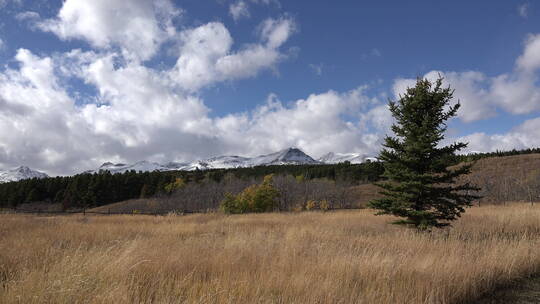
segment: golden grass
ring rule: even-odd
[[[391,218],[373,216],[372,211],[366,210],[320,213],[316,212],[228,216],[217,214],[185,216],[72,216],[42,217],[19,215],[0,215],[0,303],[340,303],[455,303],[473,299],[501,284],[527,276],[540,271],[540,207],[514,206],[470,208],[450,232],[420,233],[386,224]]]

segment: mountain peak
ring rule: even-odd
[[[318,159],[319,162],[330,164],[334,164],[346,162],[349,162],[353,164],[357,164],[365,162],[367,158],[362,154],[360,153],[339,153],[329,152]]]
[[[18,167],[9,171],[13,172],[19,172],[24,173],[32,171],[28,166],[27,166],[22,165]]]
[[[290,163],[299,164],[303,164],[307,163],[309,164],[314,163],[318,163],[314,159],[299,149],[294,147],[289,147],[278,154],[280,155],[272,162]]]
[[[37,178],[44,178],[49,176],[41,171],[34,170],[27,166],[22,165],[14,169],[4,171],[0,171],[0,183],[15,181],[26,179]]]

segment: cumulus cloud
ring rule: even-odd
[[[207,115],[209,110],[198,98],[177,93],[167,80],[158,72],[133,62],[120,66],[114,66],[115,53],[101,56],[91,53],[73,51],[63,56],[62,63],[66,65],[64,70],[56,69],[57,63],[52,57],[40,57],[22,48],[14,58],[19,62],[19,69],[9,69],[0,74],[0,163],[5,167],[26,164],[54,174],[76,173],[91,168],[107,160],[120,161],[133,161],[140,159],[170,160],[193,157],[214,151],[221,152],[223,143],[216,138],[212,121]],[[100,103],[77,104],[74,99],[60,84],[59,74],[76,75],[98,90]],[[71,68],[68,63],[75,65],[82,64],[81,68]]]
[[[173,19],[179,15],[181,11],[175,7],[169,0],[148,1],[144,0],[124,1],[113,1],[101,0],[87,1],[67,0],[63,4],[56,18],[37,22],[37,27],[45,31],[53,32],[62,39],[82,39],[89,42],[93,46],[99,48],[109,48],[116,46],[121,48],[125,56],[131,59],[144,60],[150,59],[158,51],[161,44],[167,39],[175,34],[175,29],[172,23]]]
[[[147,159],[159,161],[186,160],[226,153],[263,153],[268,146],[253,147],[245,132],[241,137],[243,144],[239,146],[224,126],[226,119],[233,124],[241,123],[242,115],[234,115],[227,118],[209,118],[210,110],[198,96],[197,91],[216,82],[255,76],[260,70],[272,68],[286,56],[278,50],[295,30],[294,21],[287,17],[265,20],[257,29],[259,41],[232,49],[233,39],[227,29],[220,21],[178,31],[172,26],[172,19],[180,12],[167,1],[143,1],[106,3],[102,1],[82,2],[66,0],[56,18],[42,21],[37,13],[29,12],[20,13],[16,19],[29,21],[41,30],[53,32],[63,39],[81,39],[88,41],[93,50],[76,49],[63,53],[39,56],[26,49],[20,49],[15,57],[19,67],[6,67],[0,74],[0,167],[9,167],[24,164],[55,174],[70,174],[93,168],[103,161],[132,161]],[[143,63],[155,54],[166,39],[178,39],[180,47],[178,60],[173,68],[150,68]],[[77,77],[87,86],[95,89],[96,95],[89,100],[82,100],[78,92],[69,87],[68,82]]]
[[[523,54],[518,58],[516,63],[517,67],[520,72],[530,73],[540,68],[540,33],[535,35],[529,35],[525,43],[525,48]]]
[[[540,129],[540,117],[528,120],[506,133],[498,134],[475,133],[459,138],[460,141],[470,142],[467,151],[478,151],[485,152],[501,150],[521,149],[540,146],[540,132],[537,131]]]
[[[247,5],[245,1],[241,0],[236,2],[229,5],[229,13],[234,20],[237,21],[242,18],[248,18],[250,17],[250,13]]]
[[[255,76],[261,70],[271,68],[285,56],[279,49],[295,31],[295,24],[293,20],[288,18],[268,19],[261,24],[259,32],[260,42],[247,45],[235,52],[231,51],[233,40],[227,28],[221,22],[213,22],[191,29],[185,30],[180,35],[181,45],[181,53],[171,74],[172,78],[183,88],[188,91],[196,91],[203,87],[216,82]]]
[[[365,95],[365,86],[348,92],[342,93],[331,91],[319,94],[313,94],[304,99],[297,100],[289,106],[284,106],[275,95],[270,95],[266,103],[250,113],[232,114],[216,120],[216,125],[220,133],[220,137],[237,146],[247,147],[247,151],[273,151],[289,146],[296,146],[301,148],[311,155],[320,156],[330,151],[343,152],[355,151],[371,155],[375,153],[381,137],[375,133],[367,132],[366,125],[357,121],[362,117],[354,117],[348,120],[343,117],[349,113],[360,113],[380,102]],[[368,118],[365,118],[365,123],[371,124]]]
[[[85,160],[91,160],[95,157],[92,152],[92,145],[80,145],[84,140],[100,142],[93,136],[80,139],[78,133],[72,131],[80,128],[82,137],[84,130],[73,102],[65,90],[60,87],[54,73],[53,61],[49,58],[41,58],[24,49],[19,49],[15,58],[21,66],[16,70],[7,70],[0,75],[0,131],[0,163],[7,164],[31,164],[38,168],[45,168],[55,170],[70,161],[75,167]]]
[[[366,96],[364,87],[343,93],[332,91],[312,95],[286,106],[272,94],[265,104],[252,111],[213,118],[208,117],[209,110],[200,99],[177,89],[176,82],[168,80],[166,72],[153,70],[135,62],[116,63],[115,58],[120,54],[99,54],[74,50],[58,58],[40,57],[22,48],[15,57],[20,66],[0,74],[0,164],[27,164],[52,173],[73,173],[92,168],[104,161],[132,161],[150,159],[159,161],[190,159],[228,153],[251,155],[273,151],[289,146],[297,146],[316,156],[332,151],[342,152],[357,151],[369,155],[374,154],[381,137],[367,130],[373,123],[370,117],[346,117],[380,105],[380,101]],[[58,74],[77,76],[98,90],[99,103],[78,104],[60,85]]]

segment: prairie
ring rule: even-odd
[[[0,214],[0,303],[452,303],[473,302],[497,289],[540,272],[540,207],[517,203],[503,206],[470,207],[453,228],[424,233],[388,224],[390,217],[376,217],[369,209],[329,212],[272,213],[231,216],[216,214],[180,216],[113,215],[109,216],[40,216],[13,214]]]

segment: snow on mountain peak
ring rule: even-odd
[[[362,154],[358,153],[337,153],[329,152],[317,160],[321,162],[328,164],[333,164],[342,163],[347,161],[353,164],[357,164],[362,163],[368,161],[373,161],[374,158],[366,157]]]
[[[26,166],[20,166],[12,170],[0,171],[0,183],[15,181],[26,179],[37,178],[44,178],[49,176],[42,172],[34,170]]]
[[[277,152],[251,157],[245,157],[233,155],[231,156],[220,156],[189,162],[171,162],[164,164],[146,161],[140,161],[133,164],[114,164],[109,162],[105,163],[97,170],[87,171],[87,173],[94,173],[104,171],[108,171],[112,173],[121,173],[132,170],[137,171],[162,171],[181,170],[190,171],[195,170],[239,168],[272,165],[288,165],[336,163],[347,161],[354,163],[361,163],[368,159],[357,153],[342,154],[338,153],[329,153],[317,161],[296,147],[290,147]]]

